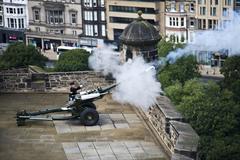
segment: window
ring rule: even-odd
[[[200,7],[200,15],[206,15],[206,7]]]
[[[173,26],[175,26],[175,18],[173,18]]]
[[[211,29],[213,28],[212,22],[213,21],[209,19],[208,22],[208,28]]]
[[[169,24],[171,27],[172,25],[172,17],[168,18],[170,19]]]
[[[87,24],[85,24],[85,34],[88,36],[93,36],[93,25]]]
[[[175,2],[172,2],[171,5],[171,9],[170,10],[171,12],[175,12],[176,10],[176,6]]]
[[[101,11],[101,21],[105,21],[106,20],[105,17],[105,11]]]
[[[184,18],[181,18],[181,25],[183,28],[184,24]]]
[[[18,19],[18,28],[21,28],[21,19]]]
[[[76,24],[77,22],[77,13],[71,13],[71,24]]]
[[[231,5],[232,1],[231,3],[231,0],[225,0],[225,5]]]
[[[20,14],[23,14],[23,8],[20,8]]]
[[[218,0],[215,0],[215,5],[218,5]]]
[[[210,15],[212,16],[216,16],[216,7],[211,7],[210,10]]]
[[[7,8],[7,13],[9,13],[9,8]]]
[[[34,9],[34,13],[33,11],[34,15],[34,20],[40,20],[40,9]]]
[[[91,11],[84,11],[84,20],[91,21],[93,21],[93,12]]]
[[[93,7],[97,7],[97,0],[93,0]]]
[[[10,20],[11,19],[7,18],[8,26],[9,29],[10,27]]]
[[[75,30],[72,31],[73,35],[77,35],[77,31]]]
[[[63,22],[63,11],[61,10],[48,10],[47,13],[47,23],[52,24],[62,24]]]
[[[102,30],[102,36],[106,36],[106,26],[104,25],[101,26]]]
[[[191,17],[190,20],[190,26],[193,27],[194,27],[195,23],[195,19]]]
[[[18,28],[22,29],[21,28],[23,29],[24,27],[24,19],[22,18],[20,19],[18,19]]]
[[[104,0],[100,0],[101,7],[104,7],[105,5],[105,4]]]
[[[179,5],[180,9],[180,12],[184,12],[184,3],[180,3],[180,7]]]
[[[94,21],[97,21],[98,20],[98,16],[97,11],[92,12],[94,13]]]
[[[9,8],[9,13],[12,14],[13,14],[13,8]]]
[[[176,26],[179,26],[179,21],[178,20],[180,19],[176,18]]]
[[[3,7],[1,5],[0,7],[0,12],[2,12],[3,11]]]
[[[194,3],[191,3],[190,6],[190,12],[194,12],[195,11],[194,7]]]
[[[16,14],[16,9],[14,7],[13,10],[14,14]]]
[[[206,0],[198,0],[198,4],[206,4]]]
[[[87,7],[92,7],[92,0],[84,0],[84,6]]]
[[[14,28],[14,19],[12,18],[10,18],[10,28]]]
[[[235,4],[236,2],[236,6],[240,6],[240,0],[236,0]]]
[[[226,17],[229,16],[229,9],[227,8],[223,8],[222,16]]]
[[[203,19],[203,29],[206,29],[206,21],[207,20]]]
[[[3,24],[3,18],[1,14],[0,16],[0,26],[4,25]]]
[[[94,25],[94,36],[98,36],[98,25]]]

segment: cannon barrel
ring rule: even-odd
[[[115,83],[109,86],[98,89],[98,92],[101,93],[99,94],[108,92],[113,88],[114,88],[119,84]]]

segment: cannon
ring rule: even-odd
[[[16,120],[17,126],[22,126],[25,124],[26,120],[44,121],[61,120],[69,120],[76,119],[80,120],[81,123],[86,126],[91,126],[96,125],[99,119],[99,113],[97,112],[95,104],[93,102],[98,99],[100,99],[105,95],[109,93],[111,89],[117,86],[119,84],[112,84],[112,85],[102,88],[101,87],[96,89],[92,90],[83,91],[77,94],[70,98],[68,102],[64,107],[49,109],[42,110],[34,112],[27,112],[26,110],[20,111],[16,113]],[[49,115],[49,113],[55,113],[58,112],[68,112],[72,114],[69,116],[61,116],[56,114],[52,115]]]

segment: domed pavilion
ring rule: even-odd
[[[140,55],[144,57],[145,60],[149,62],[150,61],[157,59],[157,44],[161,38],[161,37],[155,27],[151,24],[142,18],[142,13],[143,12],[139,11],[138,12],[139,17],[125,28],[123,32],[119,38],[122,45],[121,50],[121,61],[124,62],[128,61],[128,59],[132,59],[135,57]]]

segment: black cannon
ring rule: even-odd
[[[113,84],[109,86],[104,88],[98,88],[93,90],[89,90],[81,92],[75,95],[64,107],[52,109],[47,109],[34,112],[28,112],[24,110],[22,111],[17,112],[16,116],[16,120],[17,126],[21,126],[24,125],[26,120],[41,120],[45,121],[60,120],[66,120],[79,119],[81,123],[85,125],[86,126],[92,126],[96,124],[98,122],[99,118],[99,114],[96,109],[96,107],[93,101],[100,99],[105,95],[109,93],[111,89],[117,86],[117,84]],[[54,113],[57,112],[68,112],[72,114],[69,116],[61,116],[56,114],[54,115],[46,115],[44,114]]]

